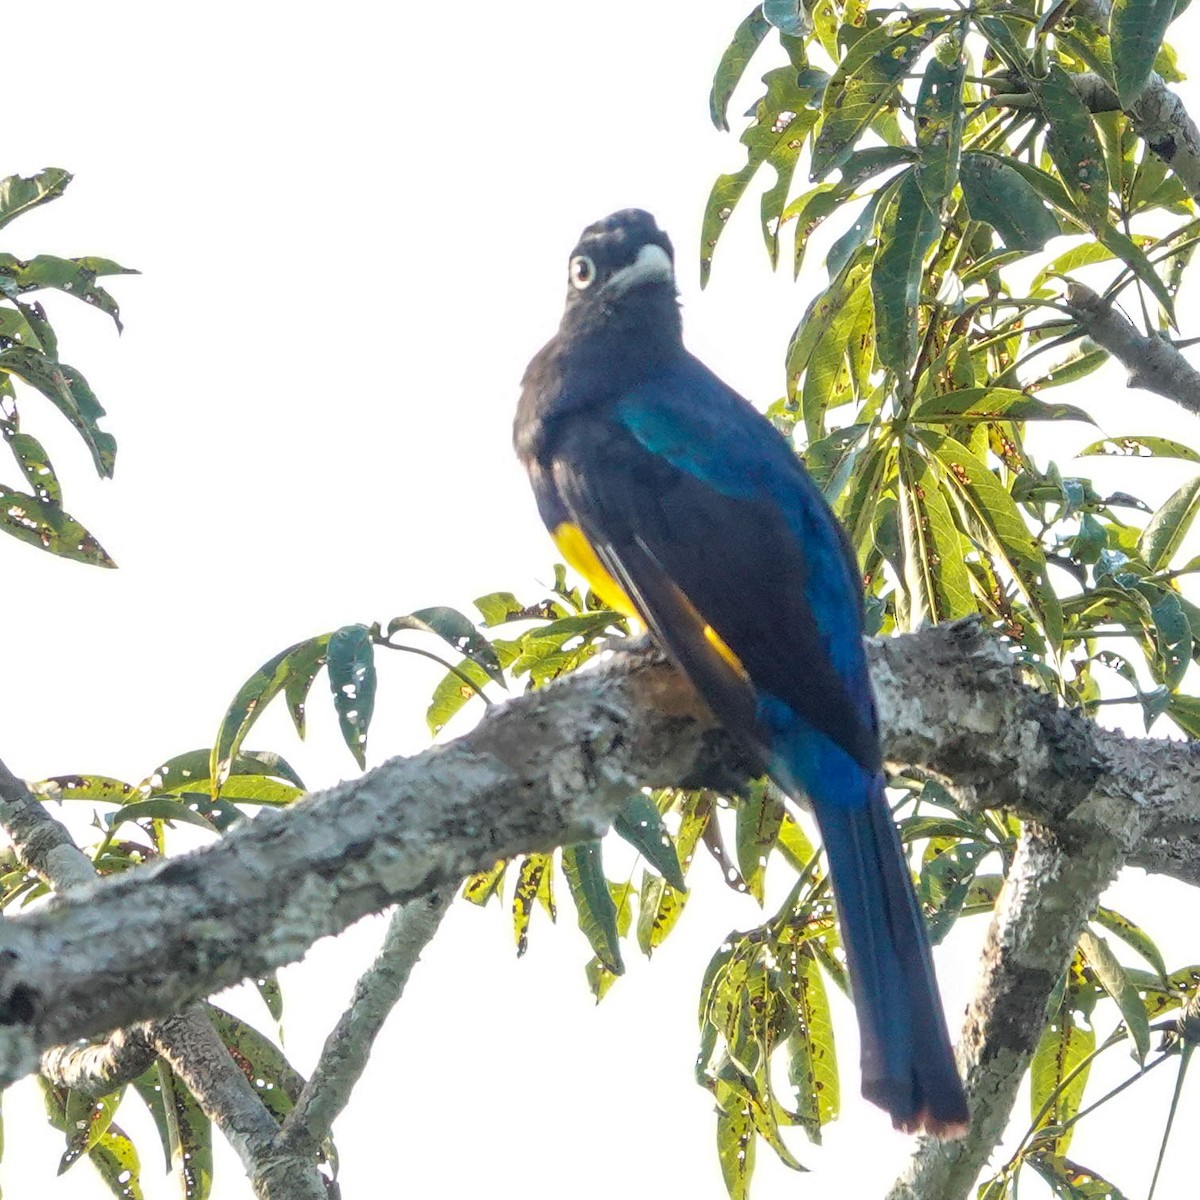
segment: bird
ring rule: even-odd
[[[896,1128],[948,1138],[964,1132],[970,1119],[937,988],[927,933],[886,795],[876,709],[863,645],[863,585],[848,538],[792,447],[764,416],[684,347],[672,243],[649,212],[627,208],[586,227],[569,258],[567,296],[559,330],[532,359],[523,377],[514,423],[514,448],[530,479],[538,509],[561,554],[608,606],[641,620],[750,759],[791,798],[807,797],[822,835],[860,1032],[863,1095],[889,1113]]]

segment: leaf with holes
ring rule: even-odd
[[[1178,459],[1200,464],[1200,451],[1171,439],[1150,435],[1128,435],[1126,436],[1105,438],[1090,444],[1078,453],[1078,457],[1098,455],[1141,458],[1160,457]]]
[[[96,279],[101,276],[139,273],[106,259],[94,257],[65,259],[50,255],[39,255],[25,262],[7,253],[0,253],[0,293],[13,299],[39,289],[54,289],[73,296],[109,315],[118,329],[122,329],[118,304],[106,290],[96,285]]]
[[[53,502],[14,491],[0,484],[0,530],[26,543],[63,558],[106,568],[113,568],[117,565],[95,538],[77,521]]]
[[[673,843],[654,802],[645,794],[638,792],[631,797],[614,820],[613,830],[638,851],[676,890],[685,891],[686,887],[680,863]]]
[[[738,800],[736,815],[735,845],[738,867],[750,893],[760,905],[764,903],[765,885],[765,873],[769,856],[776,843],[784,815],[784,808],[774,788],[762,778],[749,783]]]
[[[1001,387],[975,387],[925,397],[914,406],[909,415],[912,422],[920,424],[977,424],[981,422],[1044,420],[1069,420],[1094,424],[1086,412],[1071,405],[1048,403],[1017,389]]]
[[[1034,1054],[1030,1072],[1031,1090],[1030,1094],[1031,1114],[1038,1129],[1061,1127],[1078,1113],[1090,1069],[1081,1065],[1095,1048],[1095,1032],[1079,1023],[1068,992],[1043,1033]],[[1070,1126],[1053,1139],[1053,1154],[1065,1154],[1075,1130]]]
[[[442,639],[470,661],[476,663],[493,682],[506,687],[502,668],[492,645],[466,616],[451,607],[438,606],[419,610],[408,615],[394,618],[388,623],[387,634],[389,639],[399,630],[412,630],[431,633]]]
[[[963,195],[972,218],[992,225],[1009,251],[1037,251],[1060,232],[1059,220],[1045,205],[1037,190],[1009,163],[997,157],[980,153],[968,153],[961,156],[960,175]]]
[[[294,673],[305,673],[311,664],[314,642],[326,643],[330,634],[317,639],[309,639],[289,647],[273,657],[255,672],[239,689],[223,717],[210,753],[209,776],[214,797],[230,773],[231,763],[240,750],[243,740],[268,703],[286,688]]]
[[[923,50],[948,27],[951,18],[933,9],[886,22],[863,34],[844,54],[822,97],[821,124],[812,153],[811,173],[814,179],[821,179],[845,162],[860,137],[895,93],[901,82]]]
[[[965,108],[962,102],[962,87],[966,70],[966,60],[960,39],[949,33],[945,42],[939,42],[937,52],[925,68],[916,103],[915,118],[917,145],[921,153],[921,164],[916,174],[920,190],[932,212],[939,213],[943,201],[953,190],[957,182]],[[942,48],[947,51],[943,62]]]
[[[106,479],[112,476],[117,445],[112,435],[100,429],[98,423],[105,413],[83,376],[75,369],[26,346],[11,346],[0,352],[0,374],[14,376],[44,395],[74,426],[89,448],[98,474]]]
[[[770,71],[762,77],[768,91],[756,104],[751,123],[740,138],[747,151],[747,162],[738,172],[718,176],[705,206],[701,234],[701,286],[706,286],[711,270],[713,252],[730,216],[760,167],[768,163],[776,171],[776,180],[769,192],[770,204],[764,206],[764,236],[774,263],[777,250],[778,225],[800,149],[819,116],[816,109],[809,106],[820,86],[814,80],[812,86],[800,86],[795,68],[785,67]],[[771,215],[777,220],[773,227],[766,224]]]

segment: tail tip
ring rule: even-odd
[[[939,1140],[955,1140],[966,1136],[969,1130],[969,1117],[957,1114],[951,1117],[938,1117],[924,1109],[912,1116],[893,1116],[893,1124],[896,1129],[909,1134],[924,1134]]]

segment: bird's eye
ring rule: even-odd
[[[569,265],[569,273],[571,284],[580,291],[589,287],[596,277],[596,268],[592,259],[584,255],[579,255],[572,258]]]

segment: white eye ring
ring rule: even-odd
[[[596,268],[592,259],[585,255],[577,255],[571,259],[569,266],[569,275],[572,286],[579,290],[583,290],[590,286],[596,277]]]

